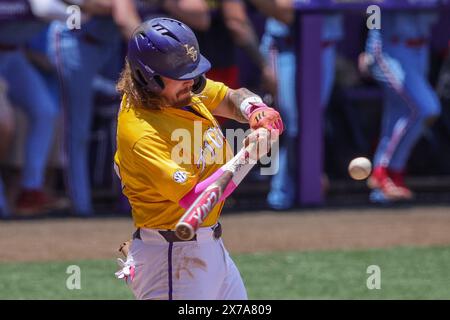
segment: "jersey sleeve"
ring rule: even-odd
[[[157,192],[165,198],[176,203],[196,185],[198,179],[195,166],[191,164],[179,163],[171,158],[172,149],[172,145],[159,137],[155,136],[146,136],[139,139],[135,144],[133,148],[134,160],[135,167],[138,176],[134,178],[141,180],[142,183],[149,188],[153,188]]]
[[[201,94],[203,96],[202,101],[209,111],[213,111],[216,107],[217,108],[221,101],[225,98],[228,88],[225,84],[208,79],[205,88]]]

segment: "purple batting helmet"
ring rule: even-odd
[[[134,32],[133,35],[129,41],[127,58],[131,69],[133,78],[140,84],[152,92],[159,93],[165,87],[161,77],[162,76],[176,80],[186,80],[195,79],[195,82],[193,91],[200,92],[205,83],[205,79],[203,74],[211,68],[211,64],[205,57],[200,54],[198,42],[194,33],[191,29],[182,22],[169,18],[155,18],[141,24]]]

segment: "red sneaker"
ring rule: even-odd
[[[54,210],[60,210],[68,208],[68,201],[64,199],[55,198],[40,190],[25,190],[27,189],[21,191],[17,199],[16,204],[16,208],[15,212],[19,215],[27,216],[43,214],[47,213]]]
[[[389,169],[388,170],[388,174],[389,176],[392,180],[395,185],[402,190],[407,197],[409,199],[413,198],[413,193],[406,185],[404,181],[404,175],[405,177],[404,171],[396,171]]]
[[[385,167],[375,167],[372,174],[369,178],[367,183],[369,188],[373,189],[377,189],[381,191],[385,199],[394,201],[401,200],[408,200],[412,198],[412,194],[410,190],[405,187],[402,187],[396,184],[392,179],[387,168]]]
[[[371,176],[367,179],[367,184],[370,189],[374,189],[379,188],[385,183],[386,179],[388,179],[388,173],[387,168],[379,166],[378,166],[373,169]]]

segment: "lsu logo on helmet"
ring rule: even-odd
[[[188,44],[185,44],[184,47],[186,50],[186,54],[191,58],[194,63],[197,59],[198,54],[196,49],[192,46],[190,48]]]

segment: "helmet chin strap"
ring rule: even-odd
[[[208,97],[199,93],[198,94],[191,92],[191,98],[196,98],[203,99]],[[192,100],[190,105],[196,105],[197,103],[193,101]]]
[[[204,89],[206,85],[206,78],[203,73],[202,75],[201,75],[195,79],[194,80],[194,84],[191,91],[195,94],[200,94]]]

